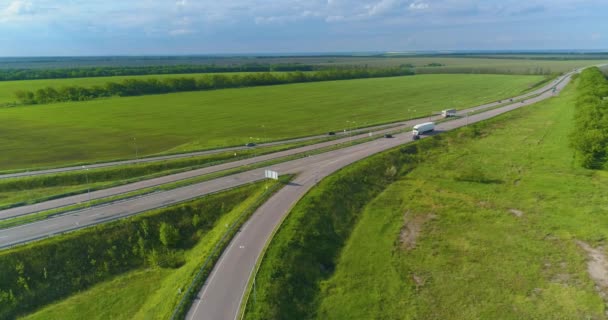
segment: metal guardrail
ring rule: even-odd
[[[185,310],[188,306],[192,304],[193,299],[198,291],[204,286],[204,283],[199,283],[204,277],[206,272],[210,272],[211,263],[215,261],[219,257],[218,253],[225,248],[225,247],[231,240],[236,228],[241,226],[245,222],[243,218],[251,214],[262,204],[266,201],[269,195],[271,195],[281,187],[282,183],[278,183],[271,188],[267,189],[256,201],[245,209],[226,231],[218,242],[213,248],[202,264],[199,270],[192,280],[173,312],[171,316],[171,320],[179,319],[183,319],[189,310]]]

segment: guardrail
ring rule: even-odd
[[[291,180],[293,175],[281,177],[282,183],[275,184],[272,188],[267,189],[256,201],[245,209],[229,227],[204,261],[199,270],[186,290],[183,295],[171,316],[171,320],[179,319],[183,319],[187,313],[194,299],[206,280],[206,277],[210,272],[213,266],[223,250],[230,242],[237,229],[245,222],[244,218],[254,213],[257,208],[267,200],[269,196],[278,191],[286,179]]]

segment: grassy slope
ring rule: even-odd
[[[0,110],[0,148],[3,152],[0,162],[0,170],[78,162],[133,157],[134,153],[133,137],[136,137],[140,155],[157,153],[183,145],[208,148],[245,143],[252,138],[266,140],[279,139],[348,128],[351,124],[345,121],[356,121],[357,126],[391,121],[423,115],[449,107],[461,108],[517,94],[540,80],[539,76],[465,75],[427,75],[422,76],[355,80],[287,85],[136,97],[107,99],[77,103],[67,103],[13,108]]]
[[[574,89],[570,87],[562,96],[521,111],[500,129],[488,136],[429,160],[389,188],[368,205],[341,255],[335,274],[322,285],[318,319],[602,319],[604,306],[586,272],[586,256],[572,240],[581,239],[595,244],[608,237],[607,211],[605,205],[608,177],[604,172],[592,172],[574,166],[572,150],[568,146],[567,136],[572,127]],[[436,218],[425,223],[416,248],[410,251],[400,248],[399,235],[407,211],[407,222],[417,215],[434,214]],[[468,172],[482,173],[486,178],[503,181],[489,184],[459,181]],[[510,213],[510,209],[522,210],[523,216],[519,218]]]
[[[254,204],[262,195],[266,189],[264,183],[259,183],[257,189],[252,192],[247,199],[217,221],[214,227],[199,240],[198,244],[185,253],[186,263],[178,269],[144,269],[131,272],[99,284],[90,289],[48,306],[22,319],[147,319],[168,319],[178,301],[178,290],[184,292],[194,275],[226,230],[226,225],[231,225],[246,208]],[[268,182],[268,187],[275,184]]]

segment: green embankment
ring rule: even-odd
[[[575,240],[582,240],[599,249],[608,237],[606,200],[608,176],[602,171],[581,169],[574,160],[567,138],[573,129],[573,107],[577,92],[572,84],[558,97],[460,130],[383,153],[357,163],[324,180],[296,205],[272,241],[262,262],[256,282],[256,301],[248,300],[246,319],[605,319],[605,306],[587,272],[587,255]],[[352,193],[354,201],[341,195]]]
[[[167,318],[172,312],[205,259],[228,229],[246,210],[250,209],[281,184],[270,182],[261,182],[203,197],[183,204],[151,211],[144,214],[89,228],[0,252],[0,319],[11,318],[38,310],[32,317],[42,319],[102,319],[119,315],[127,319],[135,318],[148,319],[152,317]],[[109,282],[120,286],[123,290],[114,289],[107,292]],[[150,279],[159,279],[152,285],[146,282]],[[95,314],[99,309],[105,309],[101,314]],[[128,303],[128,309],[122,309]]]
[[[0,120],[0,170],[100,161],[122,158],[132,158],[135,154],[134,137],[140,155],[149,155],[173,149],[187,150],[245,144],[250,141],[264,141],[316,134],[427,115],[447,107],[462,108],[519,94],[542,80],[541,76],[471,75],[425,75],[423,76],[351,80],[221,90],[210,92],[196,92],[136,97],[115,98],[90,101],[2,109]]]

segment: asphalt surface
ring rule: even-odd
[[[0,174],[0,179],[23,177],[52,174],[89,169],[93,169],[109,167],[132,164],[144,163],[167,160],[190,158],[199,156],[208,155],[231,151],[239,151],[251,149],[251,147],[241,146],[231,147],[209,150],[169,155],[148,157],[136,159],[107,162],[48,169],[27,171],[5,174]],[[271,142],[258,144],[255,148],[283,145],[292,143],[309,141],[311,140],[332,137],[326,134],[318,135],[292,139]],[[370,130],[378,130],[401,125],[400,121],[395,123],[386,124],[347,131],[336,131],[336,136],[342,136],[351,135],[355,133],[367,132]]]
[[[197,296],[186,318],[199,320],[236,319],[250,277],[261,254],[273,231],[280,223],[299,199],[321,179],[345,166],[370,155],[394,146],[411,142],[411,137],[409,133],[396,135],[394,139],[388,139],[371,142],[352,148],[345,149],[330,160],[324,160],[318,159],[312,168],[302,168],[294,182],[280,190],[255,212],[225,250],[211,272],[205,284]],[[539,96],[528,99],[523,103],[518,102],[507,106],[472,115],[468,117],[439,124],[435,134],[465,126],[470,123],[479,122],[530,104],[549,98],[555,94],[551,92],[545,92]],[[551,84],[557,86],[558,92],[569,82],[569,78],[563,82]]]
[[[29,205],[0,210],[0,220],[7,219],[52,209],[56,209],[68,206],[123,194],[141,189],[154,187],[208,174],[240,167],[287,156],[309,152],[314,150],[347,142],[353,140],[367,138],[370,132],[376,135],[411,127],[419,122],[442,119],[438,114],[428,118],[410,120],[394,124],[380,126],[371,128],[361,129],[364,133],[306,146],[264,155],[184,172],[141,181],[124,185],[56,199]],[[462,110],[456,113],[460,116],[485,109],[498,107],[505,102],[494,102]],[[555,81],[529,93],[513,98],[513,100],[523,99],[545,92],[565,78],[561,77]],[[82,167],[69,167],[60,169],[51,169],[68,171],[80,169]],[[200,153],[169,156],[173,158],[199,155]],[[98,165],[110,167],[111,163]],[[141,161],[152,161],[150,159],[141,159]],[[375,128],[377,131],[369,131]],[[90,169],[94,166],[86,166]],[[2,235],[0,231],[0,240]]]
[[[178,154],[148,157],[136,159],[116,161],[84,165],[71,166],[51,169],[35,170],[5,174],[0,174],[0,179],[23,177],[40,175],[51,174],[89,169],[93,169],[132,164],[178,159],[215,154],[230,151],[237,151],[249,149],[249,147],[241,146],[232,147]],[[354,133],[358,133],[381,130],[390,127],[399,126],[403,126],[406,121],[392,123],[347,131],[337,130],[335,135],[350,135]],[[298,142],[302,142],[322,138],[326,138],[329,136],[325,134],[292,139],[278,141],[259,144],[258,147],[263,147],[274,146]],[[553,82],[531,92],[512,98],[514,100],[528,97],[546,91],[558,81]],[[494,102],[463,110],[460,112],[471,112],[500,105],[502,103]],[[503,102],[509,101],[506,98]],[[561,76],[558,80],[563,78]]]

